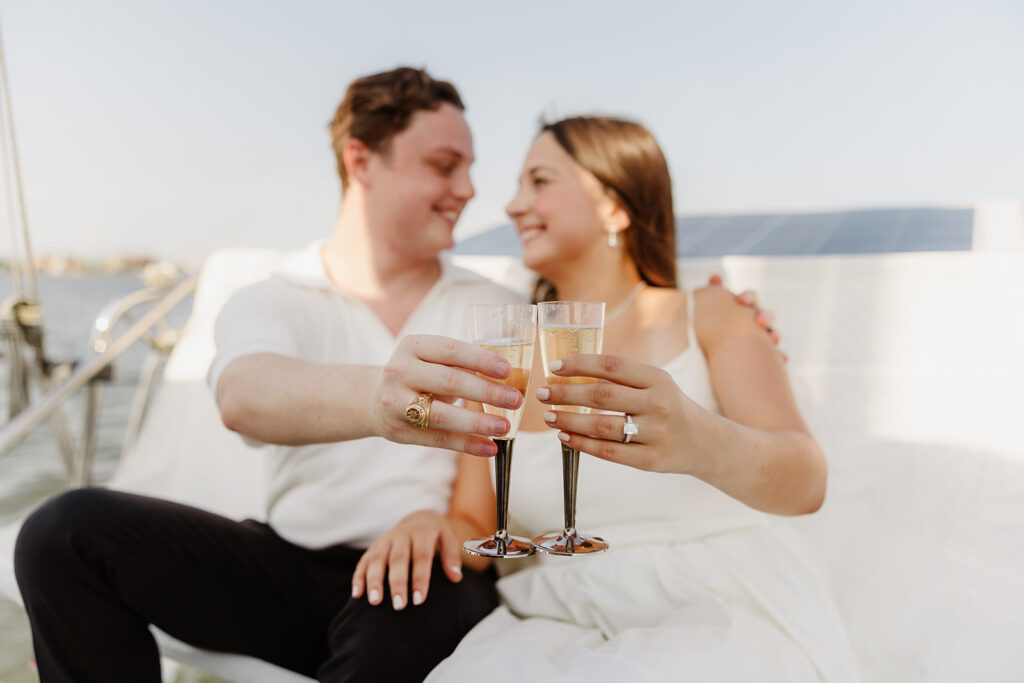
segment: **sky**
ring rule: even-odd
[[[294,247],[330,235],[341,196],[326,126],[352,78],[402,65],[422,66],[459,86],[476,143],[475,197],[459,221],[457,238],[500,224],[538,120],[580,113],[614,114],[639,120],[655,132],[669,160],[679,214],[960,205],[995,197],[1024,198],[1024,4],[1018,0],[803,2],[780,0],[467,2],[192,0],[1,0],[0,19],[29,222],[35,254],[69,254],[92,258],[129,253],[165,258],[197,258],[215,248],[234,246]],[[4,207],[0,256],[12,252]]]

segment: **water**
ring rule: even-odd
[[[39,279],[39,298],[45,308],[45,347],[49,356],[58,360],[90,360],[94,355],[89,346],[90,330],[95,317],[105,305],[141,288],[142,282],[134,275],[65,278],[44,276]],[[67,487],[67,473],[48,420],[41,424],[11,452],[0,458],[0,528],[22,518],[41,503]],[[147,344],[137,342],[116,361],[114,381],[105,384],[102,396],[96,453],[92,470],[94,483],[102,483],[113,475],[119,459],[140,369],[149,352]],[[27,619],[19,606],[0,595],[0,683],[18,683],[38,680],[29,663],[32,658]],[[80,390],[65,404],[65,414],[76,440],[81,438],[84,416],[85,394]],[[9,397],[7,383],[8,366],[5,359],[0,362],[0,420],[6,421]],[[182,325],[189,311],[187,302],[173,311],[169,318],[172,325]],[[5,299],[14,291],[7,273],[0,275],[0,297]],[[192,674],[183,674],[191,680],[198,680]],[[116,330],[123,333],[126,325]]]
[[[106,304],[142,287],[139,278],[126,276],[69,278],[44,277],[39,280],[39,297],[45,307],[44,342],[48,355],[54,359],[87,361],[95,355],[89,347],[89,335],[93,319]],[[66,473],[49,421],[37,427],[30,436],[6,456],[0,456],[0,525],[5,525],[22,516],[27,507],[32,507],[48,494],[57,493],[66,483]],[[136,344],[122,355],[115,365],[115,380],[104,386],[94,471],[97,481],[103,481],[111,475],[116,465],[140,367],[148,351],[146,345]],[[79,391],[69,400],[64,411],[76,438],[81,435],[84,416],[84,392]],[[7,363],[5,359],[0,366],[0,419],[6,420],[8,406]],[[13,290],[8,276],[0,283],[0,295],[7,295]]]

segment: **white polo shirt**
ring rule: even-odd
[[[385,365],[402,335],[435,334],[462,339],[470,339],[470,304],[518,302],[523,299],[513,292],[443,260],[441,276],[395,338],[368,306],[337,288],[328,278],[320,255],[323,244],[318,241],[285,261],[268,279],[237,291],[227,302],[218,317],[215,329],[217,352],[207,378],[214,391],[222,371],[233,360],[249,354],[269,352],[318,363]],[[456,468],[456,455],[451,451],[396,444],[377,436],[344,442],[301,446],[272,446],[266,506],[268,523],[285,539],[312,549],[340,543],[364,548],[414,510],[426,509],[447,512]]]

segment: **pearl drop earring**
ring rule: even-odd
[[[609,247],[615,248],[619,246],[618,231],[613,229],[608,232],[608,243]]]

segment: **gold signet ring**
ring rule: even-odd
[[[426,429],[429,425],[429,421],[431,406],[433,400],[433,396],[427,393],[420,393],[416,398],[407,405],[405,415],[406,419],[410,424],[419,429]]]

